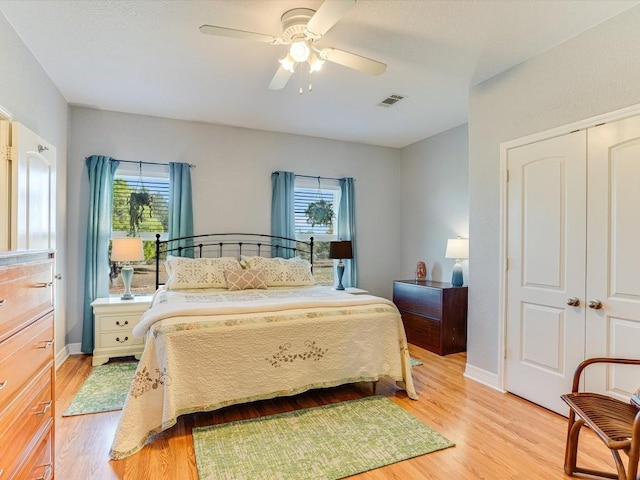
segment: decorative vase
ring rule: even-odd
[[[426,280],[427,276],[427,270],[425,262],[421,261],[418,261],[415,273],[415,279],[419,281],[423,281]]]

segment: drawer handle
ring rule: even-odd
[[[0,299],[0,306],[2,306],[6,303],[6,299]],[[1,475],[1,470],[0,473]]]
[[[45,480],[48,478],[49,478],[52,468],[52,464],[50,462],[49,464],[43,465],[39,465],[39,467],[45,467],[45,469],[42,476],[36,478],[35,480]]]
[[[1,383],[0,384],[0,390],[4,389],[8,383],[8,381],[6,380]]]
[[[44,345],[37,347],[40,349],[45,349],[53,345],[54,341],[55,340],[47,340]]]
[[[120,323],[121,322],[117,321],[115,322],[117,326],[126,326],[130,323],[127,321],[125,321],[124,324],[120,324]]]
[[[43,415],[51,408],[52,404],[52,400],[51,400],[47,402],[41,402],[45,404],[44,408],[40,411],[39,412],[35,412],[36,415]]]
[[[53,282],[45,282],[38,284],[37,287],[42,288],[47,288],[52,286],[53,284]]]
[[[128,341],[128,336],[125,336],[124,340],[120,340],[120,337],[116,337],[116,341],[120,343],[124,343]]]

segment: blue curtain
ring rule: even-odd
[[[84,291],[83,324],[81,351],[85,353],[92,353],[94,346],[94,319],[91,304],[96,298],[109,296],[109,274],[110,270],[109,259],[109,245],[111,230],[112,188],[114,176],[119,162],[108,157],[95,155],[86,159],[90,184],[88,222],[87,230]]]
[[[277,171],[272,173],[271,235],[289,238],[295,238],[295,223],[294,202],[295,174],[291,172]],[[277,256],[285,258],[289,258],[294,256],[293,250],[276,248],[272,250],[272,256]],[[295,242],[277,241],[276,239],[272,244],[288,247],[295,247]]]
[[[192,193],[190,171],[190,167],[188,163],[169,162],[169,214],[168,239],[174,239],[193,236],[194,231]],[[181,254],[183,256],[192,258],[194,255],[193,248],[193,240],[189,239],[171,243],[168,248],[185,247]],[[173,255],[178,255],[178,252],[174,252]]]
[[[343,283],[345,287],[357,287],[357,259],[356,236],[355,209],[355,205],[354,182],[353,178],[344,178],[339,180],[341,192],[341,197],[338,214],[337,225],[337,235],[340,240],[350,240],[352,243],[352,248],[353,258],[349,260],[344,260],[345,268]]]

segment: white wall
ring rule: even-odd
[[[640,103],[640,7],[636,7],[502,74],[470,89],[469,135],[470,223],[470,283],[474,286],[469,292],[468,365],[487,372],[496,373],[500,348],[498,344],[500,207],[499,202],[500,170],[499,143]]]
[[[69,266],[73,278],[70,282],[68,336],[68,343],[80,342],[81,334],[84,263],[87,215],[88,179],[84,158],[93,154],[107,155],[118,159],[167,163],[171,161],[189,162],[198,166],[192,170],[195,233],[235,231],[270,233],[271,171],[286,170],[301,174],[339,178],[351,176],[355,178],[356,211],[359,263],[359,286],[375,294],[391,298],[392,282],[398,276],[400,233],[399,150],[317,138],[104,111],[72,106],[70,117],[70,137],[68,179],[69,201],[69,247],[74,253]]]
[[[13,120],[23,124],[56,147],[57,159],[57,199],[58,215],[56,224],[57,236],[57,271],[63,274],[63,279],[54,284],[62,299],[65,295],[64,291],[68,279],[66,265],[66,176],[68,109],[67,103],[40,65],[17,35],[4,16],[0,12],[0,105],[12,113]],[[65,323],[66,311],[64,302],[58,302],[56,317],[56,351],[65,350]]]
[[[444,258],[447,240],[459,236],[467,239],[469,231],[468,150],[468,126],[465,124],[401,149],[401,215],[400,274],[403,279],[414,279],[416,264],[419,260],[427,262],[428,280],[450,282],[454,260]],[[464,282],[468,283],[468,261],[464,260],[463,265]]]

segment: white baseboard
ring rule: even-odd
[[[60,367],[68,357],[69,355],[69,350],[68,346],[66,346],[58,352],[55,357],[55,368],[57,371]]]
[[[74,343],[72,344],[68,344],[67,346],[69,351],[69,355],[77,355],[82,354],[81,347],[81,343]]]
[[[463,375],[466,378],[476,381],[501,392],[505,392],[500,386],[499,382],[498,375],[479,368],[474,366],[467,363],[465,367],[465,371]]]

